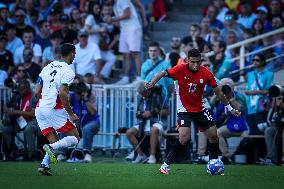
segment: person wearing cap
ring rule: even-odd
[[[264,6],[259,6],[256,11],[257,18],[259,18],[264,24],[264,30],[267,31],[271,31],[272,29],[271,21],[268,20],[268,11],[266,7]]]
[[[219,127],[217,130],[217,134],[219,139],[219,147],[221,151],[222,155],[221,160],[225,163],[229,163],[232,161],[228,146],[227,139],[231,137],[242,136],[247,135],[248,125],[247,127],[246,116],[247,110],[246,105],[246,101],[245,96],[234,89],[234,83],[232,79],[228,78],[224,78],[220,80],[220,84],[219,86],[225,96],[234,108],[243,113],[238,117],[234,115],[228,113],[223,103],[219,103],[216,107],[216,111],[213,117]]]
[[[16,26],[12,24],[6,24],[4,28],[4,33],[6,34],[7,38],[7,42],[6,49],[10,51],[13,55],[14,54],[17,48],[22,46],[23,44],[22,39],[16,36]]]
[[[103,83],[101,75],[101,73],[103,66],[101,52],[97,44],[88,42],[88,38],[89,36],[87,31],[83,29],[79,31],[78,36],[79,43],[75,44],[76,50],[76,55],[74,61],[74,67],[75,73],[80,75],[83,76],[87,73],[91,73],[91,74],[95,75],[95,79],[97,83]]]

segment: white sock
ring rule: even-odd
[[[45,166],[49,167],[50,161],[49,155],[46,153],[43,159],[41,164],[45,165]]]
[[[58,141],[49,145],[55,150],[59,149],[60,148],[64,148],[74,146],[78,143],[78,139],[74,136],[67,136]]]

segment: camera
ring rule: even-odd
[[[4,85],[12,90],[12,93],[19,93],[18,89],[18,85],[17,84],[13,79],[9,77],[10,78],[5,79],[4,81]]]
[[[139,119],[143,119],[143,112],[139,111],[137,111],[136,114],[136,118]]]
[[[284,96],[284,88],[282,86],[278,85],[275,85],[271,86],[268,90],[269,96],[273,97],[282,96],[280,95]]]
[[[80,94],[87,92],[89,96],[90,93],[91,95],[91,89],[92,91],[91,87],[89,88],[84,82],[80,82],[78,83],[72,83],[69,88],[69,90],[74,92]]]

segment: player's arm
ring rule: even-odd
[[[145,88],[148,89],[149,89],[153,88],[158,81],[162,78],[168,76],[168,72],[167,71],[163,71],[159,73],[151,80],[151,81],[145,84]]]
[[[76,121],[80,119],[75,115],[77,114],[74,114],[70,105],[70,103],[68,93],[68,84],[62,84],[59,89],[59,95],[61,99],[63,105],[65,109],[73,121]]]
[[[219,98],[224,105],[225,103],[225,106],[228,110],[229,111],[236,116],[240,116],[241,114],[242,113],[237,110],[233,108],[232,107],[229,102],[228,100],[222,92],[220,88],[216,86],[216,87],[213,88],[213,90],[217,97],[219,97]]]

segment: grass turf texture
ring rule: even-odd
[[[60,163],[52,166],[53,176],[49,177],[39,175],[37,171],[38,163],[10,162],[0,162],[0,188],[7,189],[31,189],[35,188],[46,189],[98,188],[124,189],[131,188],[135,189],[144,188],[169,188],[173,189],[190,188],[228,189],[237,188],[263,188],[267,189],[278,188],[284,188],[284,166],[254,166],[248,165],[244,166],[232,165],[225,165],[225,176],[212,176],[207,174],[205,170],[206,165],[178,164],[171,165],[171,171],[169,175],[159,175],[158,170],[160,165],[157,164],[153,165],[135,165],[127,163],[105,163],[83,164]]]

